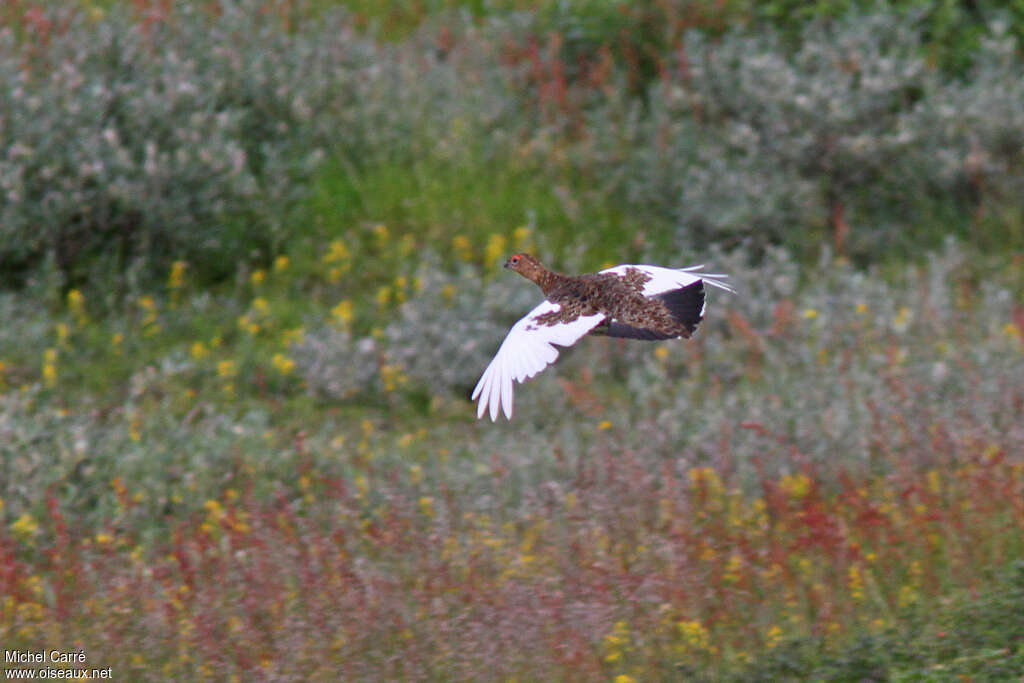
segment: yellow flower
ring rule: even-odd
[[[387,363],[380,367],[380,375],[384,385],[385,391],[390,392],[395,391],[399,386],[403,385],[407,382],[407,378],[402,371],[401,365]]]
[[[289,374],[295,369],[295,362],[284,355],[285,354],[278,353],[273,356],[272,361],[273,366],[280,372],[283,374]]]
[[[635,679],[629,675],[621,674],[615,677],[614,683],[635,683]]]
[[[11,526],[12,533],[17,536],[22,537],[22,539],[28,541],[38,532],[39,526],[32,516],[32,515],[26,512],[17,519]]]
[[[777,646],[781,642],[783,633],[782,629],[777,625],[773,625],[768,630],[766,636],[766,643],[768,648],[771,649]]]
[[[808,476],[802,473],[792,475],[784,475],[781,480],[780,484],[780,488],[791,500],[801,500],[807,496],[810,491],[812,482]]]
[[[124,334],[119,332],[113,334],[111,338],[111,344],[115,347],[119,347],[123,343],[124,339]]]
[[[503,257],[507,249],[505,236],[494,232],[490,237],[485,249],[485,262],[489,265],[497,261]]]
[[[190,355],[195,360],[201,360],[207,356],[209,352],[205,344],[200,341],[195,341],[190,348]]]
[[[140,441],[142,437],[142,433],[141,429],[142,425],[142,421],[140,416],[136,414],[131,418],[129,426],[129,434],[131,439],[136,442]]]
[[[215,499],[209,499],[204,502],[203,506],[207,513],[207,519],[211,521],[218,521],[224,518],[225,514],[223,507],[220,502]]]
[[[613,426],[612,422],[608,420],[602,420],[598,425],[598,429],[602,431],[609,429]]]
[[[347,299],[337,304],[331,311],[332,315],[340,324],[345,325],[349,324],[353,318],[353,306],[351,301]]]
[[[392,291],[390,286],[383,286],[378,289],[376,296],[377,304],[383,307],[387,305],[391,298]]]
[[[251,274],[250,279],[252,285],[255,286],[261,285],[265,281],[266,273],[261,269],[257,269]]]
[[[739,582],[741,578],[740,571],[743,566],[743,560],[741,556],[737,554],[733,554],[727,562],[723,579],[728,583],[735,583]]]
[[[654,352],[655,357],[659,360],[663,361],[669,357],[670,352],[667,346],[661,345],[656,348]]]
[[[432,519],[436,513],[433,506],[433,497],[425,496],[419,499],[420,508],[424,515]]]
[[[47,348],[44,353],[44,362],[42,372],[44,382],[47,386],[52,388],[56,385],[57,377],[57,369],[56,364],[58,356],[57,348]]]
[[[256,311],[262,315],[264,315],[268,312],[269,308],[269,303],[265,298],[261,297],[256,297],[252,302],[252,306]]]
[[[899,309],[893,321],[893,328],[900,333],[906,330],[913,316],[911,310],[905,306]]]
[[[415,251],[416,245],[415,240],[411,234],[406,234],[401,238],[398,249],[401,257],[407,257]]]
[[[381,243],[386,242],[389,238],[389,232],[387,227],[383,224],[378,224],[374,226],[373,231],[374,237]]]
[[[690,470],[689,475],[691,485],[695,488],[705,488],[710,495],[713,496],[721,494],[724,490],[723,484],[716,471],[709,467],[703,467]]]
[[[689,621],[680,621],[678,625],[679,632],[687,646],[696,650],[710,650],[710,635],[706,627],[699,620],[691,620]]]
[[[349,250],[341,240],[338,239],[331,242],[328,246],[328,250],[323,259],[324,263],[329,264],[348,260],[350,256]]]
[[[457,289],[455,285],[449,283],[443,286],[441,290],[442,297],[444,298],[446,302],[450,302],[454,299]]]
[[[851,592],[851,596],[854,601],[859,602],[864,599],[864,586],[863,577],[859,568],[857,565],[852,565],[848,571],[848,586]]]
[[[101,532],[96,535],[95,539],[96,545],[109,545],[113,541],[113,537],[106,533]]]
[[[394,289],[394,298],[396,303],[401,304],[406,300],[406,291],[408,287],[408,279],[404,276],[400,276],[395,280]]]
[[[856,305],[855,310],[857,314],[863,314],[867,313],[868,309],[867,303],[859,302]]]
[[[905,585],[900,588],[898,599],[898,606],[901,608],[905,608],[917,602],[919,596],[915,588],[910,585]]]
[[[525,226],[520,226],[513,231],[513,244],[515,249],[520,250],[528,248],[530,235],[531,233],[530,229]]]
[[[64,323],[56,323],[56,331],[58,339],[58,343],[62,346],[66,346],[67,342],[70,332],[69,327]]]
[[[180,289],[183,285],[183,280],[186,263],[180,260],[173,263],[168,279],[168,287],[173,290]]]
[[[290,260],[288,256],[284,255],[280,255],[275,259],[274,264],[274,270],[277,272],[283,272],[288,269],[290,264]]]
[[[302,343],[304,336],[304,327],[300,326],[289,330],[285,330],[282,335],[282,342],[286,347],[294,343]]]
[[[818,311],[812,308],[808,308],[803,311],[802,316],[805,319],[812,320],[818,318]]]
[[[473,257],[471,243],[464,235],[458,235],[453,238],[452,244],[454,252],[459,259],[465,262],[471,261]]]
[[[628,624],[624,621],[618,621],[614,625],[611,633],[604,636],[603,643],[607,653],[604,659],[607,663],[614,663],[620,660],[623,656],[623,649],[630,643],[630,632]]]
[[[84,297],[79,289],[71,289],[67,294],[67,300],[68,306],[74,316],[75,315],[78,319],[80,324],[84,322],[85,318],[84,301]]]
[[[218,375],[225,378],[234,376],[237,374],[237,370],[234,360],[223,360],[218,363],[217,370]]]

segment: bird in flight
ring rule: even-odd
[[[512,327],[473,391],[472,400],[479,400],[476,417],[481,418],[488,411],[493,422],[501,409],[509,420],[513,414],[513,381],[522,382],[536,375],[558,358],[558,351],[554,345],[569,347],[588,333],[643,340],[660,340],[690,337],[703,317],[705,306],[704,283],[731,292],[736,291],[723,281],[727,274],[702,274],[703,265],[675,269],[646,265],[620,265],[590,274],[569,276],[549,270],[530,254],[518,253],[503,264],[540,286],[546,299]]]

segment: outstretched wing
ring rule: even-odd
[[[553,345],[570,347],[604,320],[606,316],[600,313],[577,317],[571,320],[549,323],[562,308],[561,304],[546,300],[532,310],[511,328],[495,356],[482,375],[472,394],[473,401],[480,397],[477,412],[479,420],[488,409],[492,420],[496,420],[500,407],[509,420],[513,416],[513,381],[522,382],[536,375],[558,358],[558,351]]]

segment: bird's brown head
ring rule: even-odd
[[[504,267],[509,268],[531,279],[530,274],[539,271],[543,271],[544,269],[537,259],[526,253],[518,253],[513,255],[505,262]]]
[[[536,258],[529,254],[525,253],[517,253],[512,256],[505,262],[504,266],[517,272],[526,278],[539,285],[545,292],[559,276],[545,268]]]

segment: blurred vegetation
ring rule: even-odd
[[[560,257],[582,248],[588,266],[618,255],[711,242],[755,249],[781,244],[813,260],[823,242],[859,262],[912,257],[953,234],[997,253],[1024,247],[1020,226],[1023,168],[1019,139],[1024,83],[1013,14],[977,5],[990,20],[968,40],[935,32],[926,23],[970,8],[951,2],[927,14],[909,4],[863,14],[827,2],[780,14],[789,22],[741,21],[755,10],[727,5],[737,18],[716,28],[699,18],[702,4],[600,4],[602,12],[559,2],[517,12],[430,13],[443,7],[405,6],[423,25],[407,39],[389,46],[359,36],[358,13],[283,1],[253,4],[263,10],[189,2],[168,13],[157,3],[93,5],[57,10],[27,2],[0,40],[5,93],[0,132],[8,152],[0,164],[4,202],[0,262],[7,287],[20,284],[52,257],[69,287],[102,282],[103,289],[124,292],[128,281],[162,279],[173,260],[186,259],[205,282],[224,281],[239,261],[265,265],[298,241],[312,221],[383,221],[423,242],[459,232],[478,242],[498,223],[508,230],[529,222],[542,226],[547,248]],[[929,55],[937,38],[971,56],[959,69],[944,68]],[[259,36],[259,45],[230,40],[237,33]],[[337,193],[327,217],[322,210],[324,193]]]
[[[92,661],[139,680],[255,678],[496,678],[603,680],[800,678],[933,680],[1024,675],[1020,628],[1024,482],[1024,77],[1020,6],[993,2],[569,2],[534,0],[375,2],[312,0],[18,2],[0,6],[0,449],[0,639],[16,648],[83,647]],[[539,295],[498,265],[522,249],[567,272],[627,262],[708,266],[731,275],[738,295],[710,292],[707,319],[688,343],[631,344],[587,338],[518,392],[513,423],[476,422],[468,394],[508,328]]]

